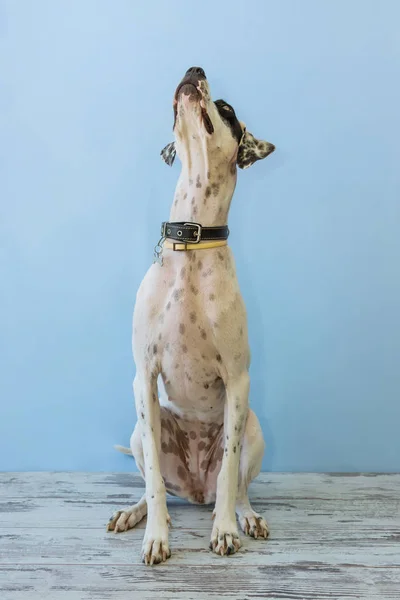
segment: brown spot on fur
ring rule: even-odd
[[[208,461],[205,459],[201,462],[200,467],[201,469],[206,470],[207,470],[208,465]]]
[[[208,399],[208,397],[206,396],[201,396],[200,399],[202,401],[207,401]]]
[[[198,445],[198,450],[201,451],[205,448],[206,444],[204,441],[200,441]]]
[[[207,334],[205,330],[203,329],[201,329],[201,335],[202,339],[206,340],[207,338]]]
[[[182,336],[185,332],[185,326],[182,322],[179,326],[179,331]]]
[[[180,273],[181,280],[182,279],[184,279],[186,272],[186,268],[184,267],[182,267]]]
[[[222,360],[221,355],[219,354],[216,355],[216,360],[219,362],[223,361]]]
[[[199,271],[202,270],[203,266],[203,264],[201,260],[199,260],[197,264],[197,267]]]
[[[186,192],[183,197],[184,200],[186,200],[188,194]]]
[[[175,365],[175,369],[178,369],[179,368],[179,364],[177,362]]]
[[[191,201],[191,205],[194,206],[195,202],[195,197],[193,197]]]
[[[203,389],[209,389],[209,384],[208,383],[204,383],[203,387],[205,388]]]
[[[211,301],[215,301],[216,296],[214,295],[216,294],[213,293],[209,294],[209,300]]]
[[[217,197],[219,192],[220,188],[219,184],[213,183],[211,187],[212,187],[212,192],[214,197]]]
[[[191,498],[193,502],[200,504],[204,504],[204,494],[202,490],[194,490],[191,494]]]
[[[189,434],[190,438],[193,440],[195,440],[197,437],[197,435],[195,431],[191,431]]]
[[[216,458],[219,462],[222,459],[224,452],[223,448],[221,447],[217,450],[216,454]]]
[[[209,169],[207,172],[207,179],[210,179],[211,174]]]
[[[224,255],[219,251],[216,253],[218,254],[218,258],[222,261],[224,260]]]
[[[178,477],[183,480],[186,480],[187,478],[187,474],[185,470],[182,465],[179,465],[177,471]]]
[[[189,373],[185,371],[185,375],[188,381],[191,382],[192,380],[192,378]]]
[[[158,350],[157,344],[154,344],[153,347],[153,353],[154,355],[157,354]]]
[[[192,284],[190,288],[192,293],[195,295],[198,295],[199,291],[198,288],[197,288]]]
[[[171,306],[171,302],[169,301],[166,306],[166,309],[169,310]]]
[[[200,179],[200,175],[198,175],[196,181],[196,186],[197,188],[201,188],[202,186]]]
[[[157,398],[156,394],[154,393],[152,394],[153,402],[156,402]]]
[[[158,339],[160,342],[162,338],[162,334],[160,333],[159,333]]]
[[[205,198],[208,199],[211,195],[211,191],[212,191],[210,186],[207,186],[206,190],[205,191]]]
[[[158,319],[161,325],[162,324],[164,323],[164,313],[162,313],[159,315],[159,319]]]
[[[213,272],[211,268],[208,268],[207,271],[203,272],[202,276],[205,277],[206,277],[212,274],[212,272]]]
[[[181,347],[183,353],[187,353],[188,351],[188,349],[186,345],[184,343]]]
[[[179,301],[182,297],[184,293],[184,289],[182,288],[175,290],[173,296],[175,301]]]
[[[170,439],[169,444],[169,452],[174,454],[175,456],[179,456],[178,446],[177,445],[174,441]]]
[[[197,319],[197,316],[195,312],[193,311],[192,311],[189,316],[190,318],[191,323],[195,323]]]

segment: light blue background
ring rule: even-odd
[[[150,263],[161,220],[167,217],[180,164],[168,169],[159,158],[160,149],[172,139],[172,96],[177,83],[189,65],[204,66],[215,98],[222,97],[232,103],[251,131],[277,145],[277,153],[240,175],[230,217],[231,238],[248,312],[253,360],[251,402],[261,420],[268,446],[263,468],[275,470],[400,470],[400,173],[400,83],[399,2],[354,0],[165,2],[122,0],[10,0],[0,2],[0,219],[1,253],[0,470],[132,470],[132,460],[113,451],[113,443],[127,443],[135,421],[131,387],[134,369],[131,357],[131,316],[136,290]]]

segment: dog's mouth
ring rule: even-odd
[[[175,94],[175,102],[183,95],[187,96],[191,99],[200,99],[201,95],[198,89],[194,83],[188,82],[183,81],[178,87]]]
[[[212,134],[214,132],[214,128],[203,102],[203,95],[198,85],[199,81],[193,80],[193,76],[189,76],[184,78],[178,86],[175,93],[173,105],[174,113],[174,125],[173,129],[175,129],[177,118],[178,108],[178,104],[183,95],[189,100],[189,102],[200,103],[201,119],[208,134]]]

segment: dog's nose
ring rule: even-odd
[[[190,77],[191,76],[195,76],[200,77],[206,79],[206,75],[203,69],[199,67],[192,67],[188,69],[186,73],[186,76]]]

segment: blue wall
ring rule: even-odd
[[[131,387],[134,369],[131,357],[131,317],[136,289],[150,263],[161,220],[167,216],[180,164],[169,170],[159,159],[159,151],[171,139],[173,90],[186,68],[196,63],[206,69],[214,96],[229,100],[252,132],[277,144],[276,154],[240,175],[231,213],[231,241],[248,310],[253,359],[251,401],[261,421],[269,447],[263,468],[277,470],[400,470],[400,152],[400,40],[398,33],[400,6],[396,0],[379,3],[362,0],[323,2],[317,0],[232,2],[56,0],[0,1],[0,345],[0,470],[131,470],[132,460],[113,451],[113,443],[127,443],[135,421]],[[257,222],[261,235],[251,239],[252,223]]]

